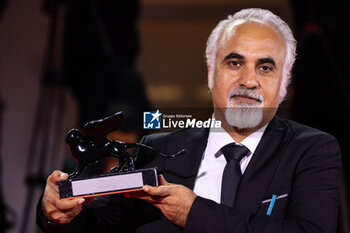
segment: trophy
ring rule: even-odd
[[[123,119],[123,112],[118,112],[113,115],[103,119],[89,122],[84,125],[84,133],[75,128],[69,131],[65,141],[70,147],[71,152],[78,165],[75,171],[69,175],[68,180],[58,181],[60,199],[71,199],[85,197],[91,197],[119,193],[137,191],[142,189],[144,185],[158,186],[158,179],[157,168],[135,169],[134,165],[136,157],[128,153],[126,149],[133,148],[141,148],[152,152],[164,158],[173,158],[187,152],[183,149],[177,153],[172,155],[166,155],[158,151],[147,145],[139,143],[128,143],[117,141],[113,141],[107,140],[107,134],[117,129],[121,126]],[[110,169],[110,173],[89,177],[79,177],[85,167],[92,163],[96,162],[102,159],[111,156],[117,158],[119,162],[116,166]]]

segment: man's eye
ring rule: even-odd
[[[230,65],[236,67],[240,66],[240,62],[238,61],[233,60],[229,62]]]
[[[261,66],[260,65],[259,70],[260,70],[264,72],[267,72],[272,71],[272,67],[265,65]]]

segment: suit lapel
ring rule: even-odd
[[[187,153],[178,157],[171,159],[165,159],[165,176],[168,181],[173,183],[184,184],[187,188],[193,189],[195,179],[197,175],[202,156],[206,147],[209,129],[193,129],[185,130],[177,135],[178,136],[168,138],[167,144],[171,149],[173,151],[177,151],[181,149],[187,149]]]
[[[282,156],[286,146],[292,135],[290,129],[278,117],[274,117],[268,126],[241,180],[236,201],[236,208],[242,210],[257,213],[259,207],[268,188],[271,179],[275,171]]]

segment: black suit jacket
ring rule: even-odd
[[[339,200],[338,195],[340,182],[341,156],[338,144],[334,137],[326,133],[299,124],[274,117],[268,126],[240,182],[235,207],[230,208],[201,197],[196,198],[190,211],[185,228],[179,227],[167,220],[160,211],[145,201],[125,198],[121,195],[115,195],[107,197],[101,197],[85,207],[81,214],[76,217],[70,224],[59,226],[55,224],[45,224],[39,204],[38,209],[38,224],[46,232],[164,232],[169,233],[173,232],[210,233],[218,232],[259,233],[275,233],[321,232],[330,233],[335,232],[336,228]],[[147,144],[166,154],[175,153],[181,149],[185,148],[189,151],[184,155],[171,159],[162,158],[149,152],[139,151],[137,167],[157,167],[169,182],[182,184],[189,188],[193,189],[200,162],[206,146],[209,129],[185,129],[169,134],[156,134],[147,136],[142,139],[142,143]],[[278,196],[270,216],[266,214],[272,195]]]

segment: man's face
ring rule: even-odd
[[[216,119],[226,122],[232,126],[240,128],[251,128],[260,127],[269,122],[276,113],[280,100],[279,92],[281,83],[283,66],[286,52],[284,41],[280,34],[270,27],[256,22],[246,22],[236,27],[234,35],[230,38],[222,38],[219,43],[215,67],[209,67],[209,69],[215,68],[214,75],[214,81],[212,90],[212,99],[215,110],[214,111]],[[244,109],[242,113],[243,119],[239,120],[238,123],[234,120],[230,123],[230,115],[238,115],[235,111],[239,108]],[[260,112],[260,119],[258,113],[256,119],[249,119],[254,123],[250,123],[246,113],[251,116],[254,111]],[[233,110],[233,112],[227,111],[227,109]]]

